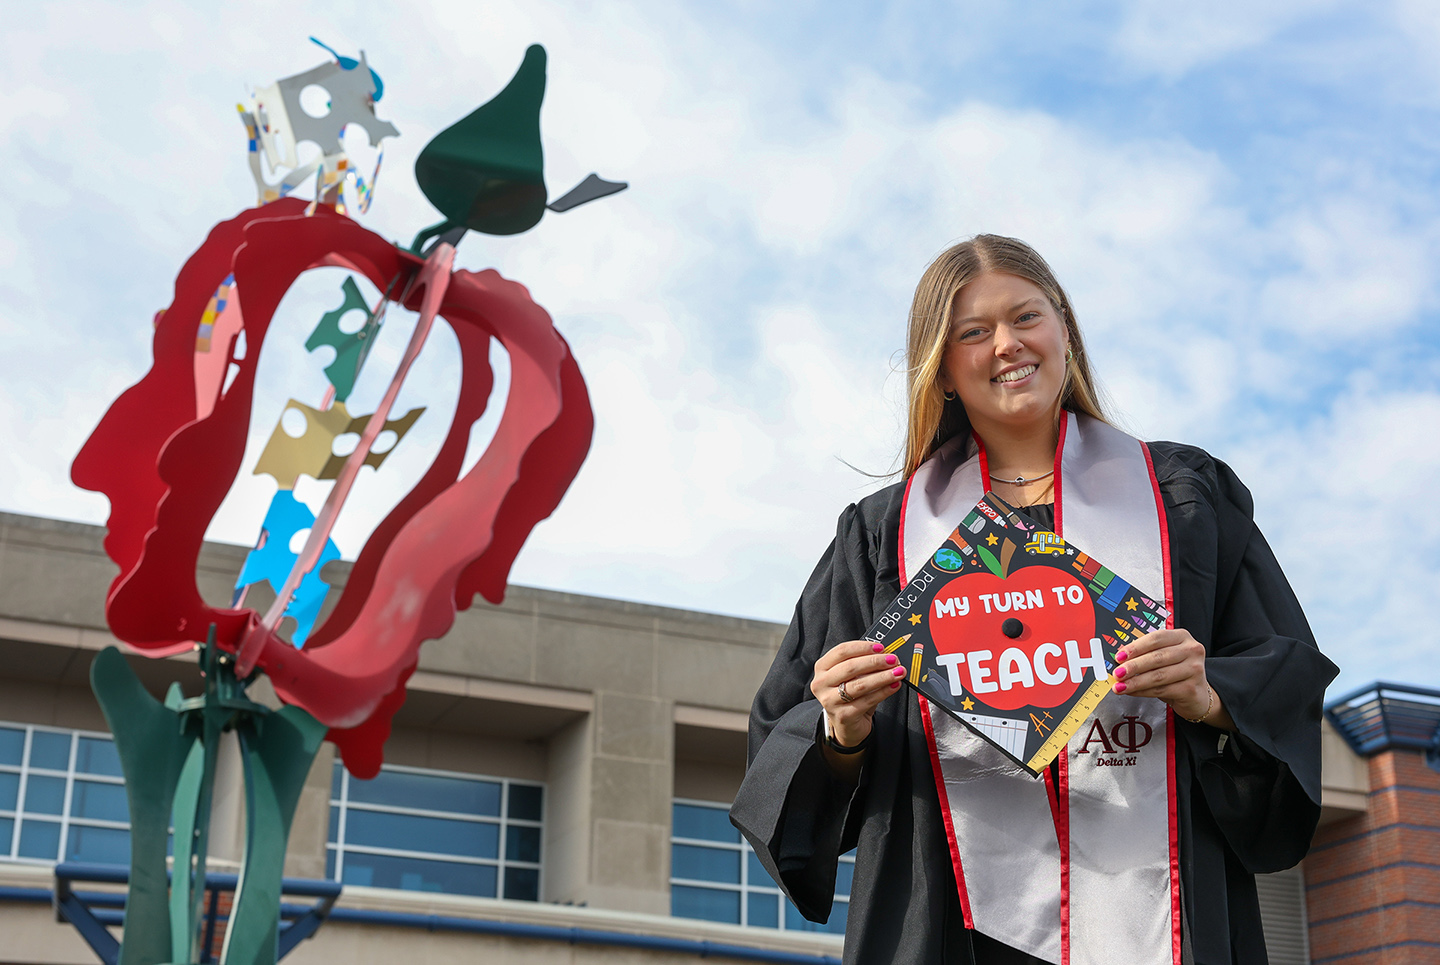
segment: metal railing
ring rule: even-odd
[[[1432,767],[1440,763],[1440,690],[1382,682],[1377,682],[1331,701],[1325,708],[1326,717],[1355,753],[1366,758],[1386,750],[1401,749],[1424,752]]]

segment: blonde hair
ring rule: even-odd
[[[946,400],[938,380],[956,298],[964,286],[988,270],[1018,276],[1039,287],[1063,319],[1073,357],[1068,361],[1060,395],[1060,408],[1083,413],[1108,422],[1090,367],[1080,331],[1068,298],[1047,263],[1037,252],[1019,239],[983,234],[948,248],[928,266],[917,286],[909,318],[907,337],[907,371],[908,421],[903,474],[908,478],[937,448],[957,435],[971,433],[971,423],[959,398]]]

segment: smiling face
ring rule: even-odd
[[[992,433],[1027,432],[1053,423],[1065,378],[1067,339],[1065,327],[1056,308],[1037,285],[1015,275],[987,271],[966,284],[956,296],[940,373],[941,388],[957,393],[976,432],[983,438]]]

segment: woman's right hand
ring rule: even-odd
[[[857,639],[836,645],[817,660],[810,688],[824,708],[834,740],[845,747],[853,747],[865,740],[871,732],[875,710],[882,701],[899,690],[905,671],[894,654],[884,653],[884,645]]]

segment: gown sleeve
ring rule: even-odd
[[[863,768],[858,785],[851,785],[836,777],[825,762],[819,742],[822,710],[809,688],[816,660],[833,645],[861,637],[871,622],[874,564],[860,511],[853,504],[841,515],[834,540],[809,579],[775,659],[754,700],[750,719],[747,772],[731,810],[731,821],[747,836],[762,863],[804,916],[813,921],[827,921],[831,910],[839,855],[855,845],[867,776]]]
[[[1235,735],[1223,736],[1217,729],[1180,720],[1176,732],[1186,743],[1193,769],[1194,789],[1242,867],[1252,874],[1275,872],[1293,866],[1305,856],[1319,818],[1321,796],[1320,725],[1325,688],[1339,670],[1319,650],[1303,612],[1272,551],[1253,520],[1253,501],[1248,490],[1224,463],[1206,456],[1193,469],[1177,473],[1167,510],[1180,531],[1172,534],[1172,565],[1181,568],[1176,583],[1176,624],[1190,630],[1207,648],[1206,675],[1238,728]],[[1213,600],[1181,598],[1182,584],[1204,587],[1207,581],[1185,580],[1185,570],[1212,570]]]

